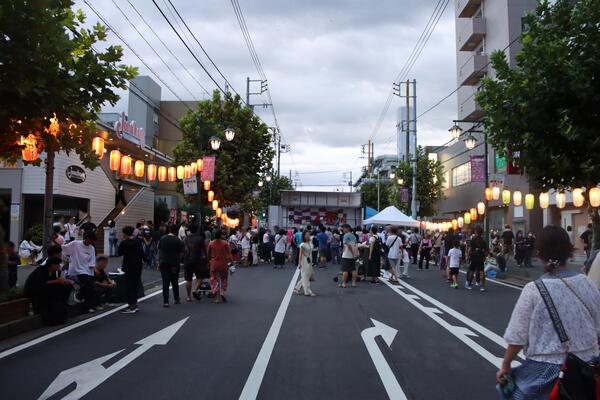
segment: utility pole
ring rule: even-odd
[[[368,142],[368,152],[367,150],[368,156],[367,154],[368,162],[368,176],[371,176],[372,171],[371,168],[372,168],[371,161],[371,139],[369,139]]]
[[[353,182],[352,175],[352,171],[350,171],[350,192],[352,192]]]
[[[247,77],[246,88],[246,106],[252,109],[254,108],[250,105],[250,79],[251,78]]]
[[[412,199],[411,206],[412,218],[416,220],[417,216],[417,137],[416,104],[416,81],[417,80],[413,79],[413,103],[415,119],[414,124],[414,137],[413,146],[412,153],[413,151],[412,170],[413,174],[412,191]],[[407,128],[407,139],[409,136],[410,132]],[[408,98],[408,84],[407,86],[407,100]],[[409,121],[409,119],[406,120]]]
[[[409,95],[410,89],[410,80],[407,79],[406,84],[406,141],[406,145],[405,149],[406,149],[405,159],[408,164],[410,161],[409,153],[410,153],[410,126],[410,93]]]
[[[268,84],[266,80],[254,80],[247,76],[246,87],[246,103],[247,107],[253,110],[256,105],[261,105],[265,108],[272,106],[273,105],[268,103],[258,104],[250,104],[250,96],[259,96],[268,90]],[[251,87],[251,83],[255,82],[260,82],[261,87],[259,92],[250,92]]]

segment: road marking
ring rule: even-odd
[[[292,296],[293,290],[299,275],[299,269],[296,269],[269,330],[245,384],[239,399],[244,400],[253,400],[257,398],[266,370],[276,342]]]
[[[392,370],[387,362],[375,340],[376,336],[381,336],[390,349],[391,345],[397,333],[397,330],[372,318],[371,320],[374,326],[366,329],[361,332],[361,336],[369,353],[384,386],[389,398],[393,400],[407,400],[406,396],[399,384]]]
[[[406,300],[424,313],[492,364],[500,369],[502,362],[502,358],[496,356],[473,340],[470,336],[477,337],[478,335],[467,328],[453,325],[443,319],[432,308],[423,305],[407,294],[390,283],[386,279],[382,279],[381,281]],[[401,285],[418,295],[444,312],[462,322],[470,328],[494,342],[503,348],[507,347],[503,338],[453,309],[447,306],[412,286],[404,281],[401,281],[399,285]]]
[[[4,358],[8,356],[58,336],[105,317],[115,313],[127,307],[127,303],[113,309],[70,325],[22,344],[6,350],[0,353],[0,359]],[[139,299],[139,302],[143,301],[162,293],[160,289]],[[178,283],[180,285],[186,281],[184,280]]]
[[[166,345],[188,319],[187,317],[135,343],[140,346],[107,368],[101,365],[123,351],[124,349],[115,352],[98,358],[69,369],[62,371],[58,375],[38,400],[46,400],[74,383],[76,384],[76,388],[61,399],[66,400],[76,400],[81,398],[90,392],[102,383],[125,367],[130,363],[154,346],[159,345]]]

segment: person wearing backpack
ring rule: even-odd
[[[485,276],[484,267],[488,246],[483,237],[483,230],[480,225],[475,228],[475,235],[471,241],[470,246],[470,260],[469,269],[467,275],[467,279],[465,283],[465,289],[472,290],[472,281],[476,274],[480,275],[481,285],[480,291],[485,292]]]
[[[569,399],[588,400],[597,399],[598,390],[596,377],[600,372],[600,368],[590,363],[598,358],[600,335],[600,293],[588,276],[567,269],[567,262],[572,256],[573,247],[565,230],[557,226],[546,226],[538,237],[537,244],[538,255],[544,266],[545,273],[537,280],[526,284],[515,306],[504,336],[508,345],[500,368],[496,374],[498,392],[503,399]],[[526,360],[513,370],[510,364],[522,350]]]

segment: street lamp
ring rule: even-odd
[[[231,128],[227,128],[225,131],[225,137],[227,141],[231,141],[234,139],[235,135],[235,131],[232,129]]]
[[[469,150],[471,150],[475,147],[477,140],[475,137],[470,134],[469,135],[465,140],[464,140],[466,148]]]
[[[461,127],[455,124],[449,130],[450,133],[453,140],[458,140],[458,139],[462,133],[462,131],[463,131]]]
[[[399,185],[403,185],[404,184],[404,180],[402,178],[398,178],[397,182]]]
[[[270,182],[272,178],[271,175],[267,175],[265,178],[266,181],[269,182]]]
[[[261,187],[263,186],[263,182],[261,179],[258,183],[258,186]]]
[[[221,140],[217,137],[216,136],[212,136],[209,141],[212,149],[215,150],[219,150],[221,144]]]
[[[394,179],[396,175],[395,172],[396,167],[395,166],[391,166],[390,168],[391,170],[388,176],[389,176],[390,179]]]

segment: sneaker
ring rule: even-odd
[[[78,297],[79,293],[80,292],[74,292],[73,295],[73,302],[79,304],[83,302],[83,300]]]
[[[476,281],[475,284],[475,286],[479,286],[480,285],[479,282]]]
[[[138,312],[138,308],[132,308],[128,307],[121,311],[122,314],[133,314]]]
[[[480,290],[480,292],[484,292],[487,290],[483,287],[481,287]]]
[[[453,283],[449,286],[452,288],[458,288],[458,284]]]
[[[465,284],[465,288],[469,290],[472,290],[472,286],[467,282]]]

